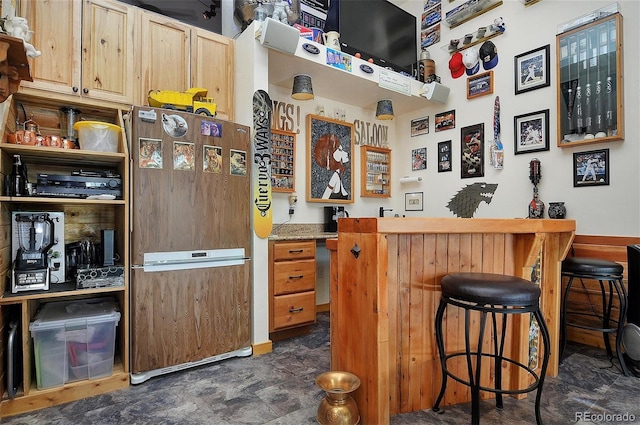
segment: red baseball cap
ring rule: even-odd
[[[463,62],[463,55],[459,52],[455,52],[451,57],[449,63],[449,70],[450,68],[452,78],[458,78],[464,74],[466,68]]]

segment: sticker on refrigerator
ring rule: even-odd
[[[179,115],[171,115],[162,113],[162,122],[165,133],[172,137],[176,137],[175,138],[184,136],[188,130],[188,125],[185,119]]]
[[[139,138],[139,168],[159,169],[163,169],[162,143],[162,140],[157,139]]]
[[[246,176],[247,172],[246,152],[238,150],[230,149],[230,174],[233,175]]]
[[[201,123],[201,134],[207,136],[218,137],[222,137],[222,125],[219,123],[208,121],[203,120]]]
[[[203,145],[203,171],[213,173],[221,173],[223,164],[222,152],[222,148],[217,146]]]
[[[173,142],[173,165],[174,170],[195,171],[195,147],[194,143],[184,142]]]

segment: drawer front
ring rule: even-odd
[[[314,290],[316,285],[316,264],[313,258],[308,260],[292,261],[274,263],[274,295],[279,295],[298,292]]]
[[[283,295],[274,297],[274,303],[273,320],[274,330],[315,322],[315,291],[287,295]]]
[[[316,246],[315,241],[293,241],[291,242],[278,242],[274,244],[274,261],[288,260],[292,260],[304,258],[315,258],[315,250]]]

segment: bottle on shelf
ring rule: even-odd
[[[430,53],[427,49],[423,49],[420,54],[419,69],[419,81],[424,83],[428,79],[430,75],[435,75],[436,73],[435,65],[435,61],[430,58]]]
[[[5,181],[5,194],[8,196],[22,196],[27,195],[27,173],[26,166],[22,163],[20,154],[15,154],[13,157],[13,163],[11,175],[6,176]]]

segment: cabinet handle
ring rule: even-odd
[[[73,86],[72,89],[73,92],[76,93],[79,91],[79,88],[75,86]]]
[[[86,88],[84,88],[83,91],[84,94],[88,94],[89,92],[90,91]]]
[[[298,308],[290,308],[289,311],[291,313],[298,313],[303,311],[305,309],[302,307]]]
[[[299,275],[295,276],[289,276],[289,279],[293,280],[296,279],[301,279],[305,276],[303,275]]]
[[[292,254],[298,253],[302,253],[304,251],[301,249],[297,250],[289,250],[289,253]]]

